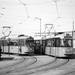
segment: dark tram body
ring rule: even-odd
[[[36,54],[40,54],[41,55],[45,54],[45,45],[46,41],[45,43],[46,40],[34,40],[34,53]]]

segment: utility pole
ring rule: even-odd
[[[41,36],[41,19],[37,17],[34,18],[40,20],[40,38]]]

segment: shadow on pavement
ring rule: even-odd
[[[0,61],[2,61],[13,60],[15,58],[11,57],[7,58],[6,57],[2,57],[1,59],[0,57]]]
[[[66,55],[66,57],[59,57],[57,58],[68,59],[75,59],[75,54],[70,54]]]
[[[71,54],[73,55],[69,56],[70,59],[75,59],[75,54]]]

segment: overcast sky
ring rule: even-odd
[[[38,20],[41,19],[41,29],[43,33],[44,31],[46,23],[47,24],[53,24],[56,31],[66,31],[74,29],[72,28],[74,19],[75,15],[75,0],[0,0],[0,37],[1,37],[4,35],[2,34],[3,26],[10,26],[12,31],[11,35],[13,36],[19,34],[23,34],[23,33],[27,35],[32,35],[33,37],[36,32],[40,32],[40,20]],[[34,17],[40,18],[38,19],[34,19],[36,18]],[[47,27],[50,28],[50,26]]]

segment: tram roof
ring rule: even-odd
[[[41,40],[43,38],[39,36],[38,37],[34,37],[34,40]]]
[[[8,38],[13,39],[27,39],[29,37],[20,37],[14,36],[16,37],[9,37],[5,39],[10,39]]]

